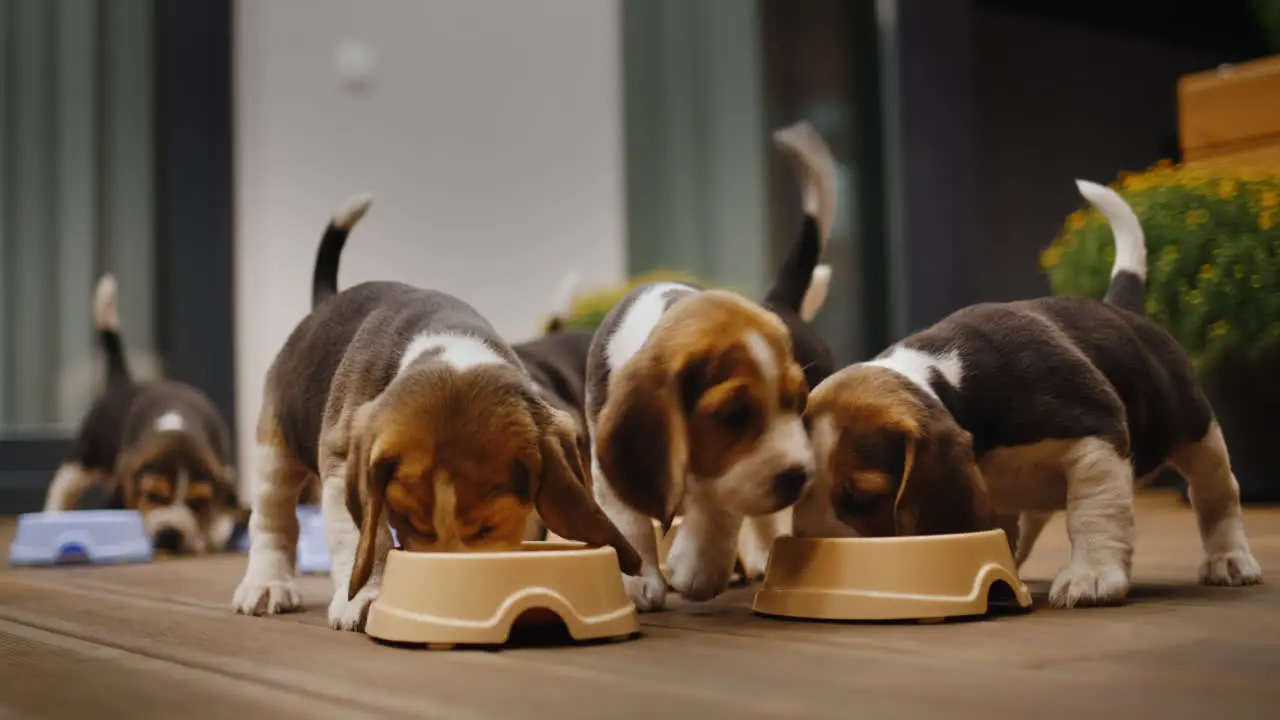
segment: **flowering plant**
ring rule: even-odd
[[[1272,367],[1280,360],[1280,172],[1226,168],[1204,169],[1162,162],[1144,173],[1124,174],[1113,187],[1125,197],[1141,220],[1148,249],[1147,310],[1149,317],[1169,330],[1188,352],[1202,376],[1209,377],[1227,368]],[[1095,209],[1084,208],[1069,215],[1059,236],[1041,253],[1041,267],[1048,273],[1053,293],[1101,298],[1105,294],[1114,257],[1114,240],[1108,224]]]

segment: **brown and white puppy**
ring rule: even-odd
[[[301,601],[293,579],[298,528],[295,509],[302,480],[317,474],[323,481],[322,511],[327,529],[334,593],[328,612],[331,628],[350,630],[362,629],[369,604],[376,598],[393,527],[400,545],[408,551],[488,551],[518,548],[534,507],[552,530],[563,537],[614,547],[624,572],[637,572],[637,554],[592,500],[579,450],[579,432],[571,416],[544,401],[513,351],[472,307],[450,295],[393,282],[366,282],[337,293],[338,260],[349,231],[368,209],[369,198],[357,198],[330,223],[321,242],[313,278],[312,311],[294,330],[268,371],[256,438],[263,458],[250,521],[251,544],[248,568],[233,600],[236,612],[266,616],[298,609]]]
[[[666,561],[672,588],[690,600],[708,600],[726,590],[741,552],[747,576],[762,573],[773,538],[786,530],[785,510],[797,499],[812,469],[812,450],[801,418],[809,387],[807,375],[819,381],[834,369],[829,349],[809,323],[824,299],[830,270],[816,264],[835,214],[835,168],[825,144],[809,125],[803,122],[775,133],[775,142],[795,161],[804,180],[805,226],[762,305],[731,293],[667,281],[635,287],[607,314],[592,343],[587,373],[587,417],[591,432],[596,498],[638,552],[644,564],[639,576],[625,578],[628,594],[641,612],[662,609],[667,585],[661,573],[651,517],[669,526],[677,512],[684,518]]]
[[[215,406],[201,392],[186,384],[169,381],[136,383],[129,370],[119,330],[116,280],[109,274],[101,278],[95,291],[94,308],[95,325],[107,360],[107,387],[86,414],[70,451],[57,472],[46,496],[45,512],[72,510],[82,495],[95,485],[109,486],[109,507],[138,509],[156,549],[180,554],[225,550],[238,519],[244,514],[237,501],[229,431]]]
[[[1169,334],[1145,317],[1146,250],[1140,221],[1118,193],[1099,185],[1077,180],[1081,194],[1109,220],[1116,238],[1116,259],[1106,300],[1060,297],[970,306],[892,346],[874,360],[843,369],[813,390],[808,411],[819,469],[814,483],[795,508],[795,530],[804,536],[940,534],[1005,527],[1021,564],[1052,513],[1065,508],[1072,547],[1071,561],[1053,582],[1049,598],[1055,607],[1102,604],[1123,600],[1129,591],[1133,538],[1133,491],[1165,465],[1175,467],[1189,482],[1204,550],[1198,578],[1208,585],[1242,585],[1260,582],[1261,572],[1245,537],[1237,484],[1219,426],[1183,350]]]

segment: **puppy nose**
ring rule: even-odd
[[[808,478],[808,473],[805,468],[797,466],[786,470],[774,477],[773,484],[775,495],[786,504],[791,504],[797,500]]]
[[[153,535],[153,546],[158,550],[162,550],[172,552],[177,552],[182,548],[183,540],[182,533],[174,528],[166,527],[159,530]]]

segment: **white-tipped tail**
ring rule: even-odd
[[[1147,252],[1144,233],[1138,217],[1129,204],[1116,192],[1109,187],[1088,181],[1076,179],[1076,184],[1081,195],[1104,216],[1112,230],[1115,242],[1115,260],[1112,271],[1112,277],[1121,272],[1130,272],[1145,281],[1147,276]]]
[[[118,330],[119,326],[118,305],[118,285],[114,275],[107,273],[102,276],[96,285],[93,302],[93,313],[95,328],[99,330]]]
[[[373,201],[372,194],[360,194],[350,198],[338,212],[332,217],[332,224],[339,229],[350,231],[367,212]]]
[[[575,269],[568,272],[561,280],[552,299],[552,306],[551,310],[554,317],[566,318],[572,315],[573,303],[581,284],[581,273]]]
[[[802,300],[800,311],[800,318],[806,322],[810,322],[817,314],[827,299],[832,271],[831,266],[826,264],[820,264],[815,267],[811,276],[809,287]]]
[[[801,121],[775,131],[773,137],[775,145],[787,155],[796,167],[803,184],[803,206],[805,214],[817,218],[820,232],[820,249],[825,249],[834,221],[837,209],[837,175],[836,166],[828,145],[814,127],[808,121]]]

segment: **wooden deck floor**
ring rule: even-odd
[[[941,624],[833,624],[771,620],[749,613],[750,587],[703,605],[679,603],[667,612],[643,617],[644,635],[634,641],[579,647],[528,647],[502,650],[437,652],[386,647],[363,636],[325,628],[328,578],[304,578],[305,613],[269,619],[237,617],[229,611],[230,596],[243,568],[244,556],[208,557],[119,568],[0,569],[0,717],[37,718],[327,718],[331,717],[548,718],[931,718],[1059,717],[1280,718],[1280,594],[1276,584],[1240,589],[1201,588],[1194,583],[1199,547],[1192,513],[1166,494],[1141,499],[1133,601],[1120,608],[1056,611],[1044,607],[1047,582],[1068,556],[1061,518],[1047,530],[1024,572],[1036,593],[1036,609],[1029,614]],[[1261,509],[1245,514],[1255,552],[1272,582],[1280,570],[1280,509]],[[0,519],[0,548],[7,548],[14,523]]]

